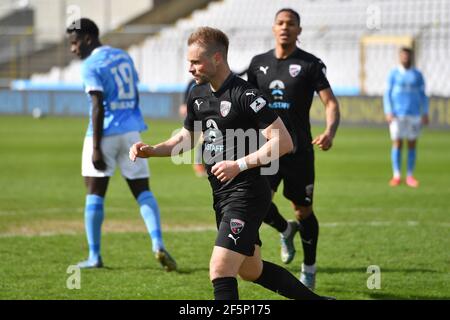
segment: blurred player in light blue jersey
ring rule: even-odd
[[[138,81],[138,76],[131,58],[125,51],[107,46],[103,46],[99,40],[99,30],[94,22],[85,17],[72,23],[66,31],[69,37],[71,51],[83,60],[82,69],[82,77],[85,89],[90,101],[90,121],[84,142],[82,157],[82,175],[85,179],[87,190],[85,210],[85,224],[89,249],[89,258],[77,265],[82,268],[95,268],[103,266],[100,250],[101,234],[101,227],[104,216],[104,199],[110,177],[114,174],[117,165],[120,169],[140,207],[140,211],[152,240],[152,249],[156,257],[166,271],[176,270],[176,263],[166,250],[162,238],[159,209],[156,200],[149,187],[149,170],[146,160],[142,161],[137,165],[132,163],[128,158],[128,152],[133,143],[141,140],[140,132],[147,129],[139,108]]]
[[[398,186],[401,182],[401,152],[403,139],[406,139],[408,143],[408,150],[407,173],[406,184],[411,187],[415,188],[419,186],[419,182],[414,178],[413,173],[416,161],[416,147],[417,141],[420,131],[422,125],[427,125],[429,121],[428,116],[428,99],[425,93],[425,84],[424,79],[420,71],[413,67],[413,53],[411,49],[407,48],[401,48],[399,54],[400,66],[391,71],[388,80],[388,86],[384,98],[384,111],[388,124],[389,122],[391,139],[393,143],[391,153],[393,172],[393,177],[390,181],[390,186]]]

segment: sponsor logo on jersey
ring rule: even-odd
[[[215,120],[211,119],[208,119],[206,122],[206,126],[208,129],[213,128],[217,130],[219,129],[217,123],[216,124]]]
[[[245,225],[245,222],[239,219],[234,219],[234,218],[230,220],[230,226],[232,233],[236,235],[240,233],[243,229]]]
[[[231,102],[227,101],[221,101],[220,106],[220,112],[222,116],[222,117],[226,117],[229,113],[231,109]]]
[[[265,99],[261,97],[258,97],[250,106],[253,110],[256,113],[264,107],[267,103]]]
[[[298,76],[300,72],[302,67],[300,66],[302,65],[295,64],[291,64],[289,67],[289,72],[292,77],[296,77]]]
[[[269,68],[269,66],[260,66],[259,69],[261,71],[265,74],[263,75],[266,75]]]
[[[276,100],[283,100],[285,86],[283,82],[280,80],[275,80],[271,82],[269,86],[269,89],[271,89],[271,93],[275,101]]]

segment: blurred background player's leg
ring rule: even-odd
[[[414,175],[414,171],[416,163],[417,151],[417,140],[419,136],[421,127],[421,116],[413,116],[408,118],[408,130],[407,134],[408,144],[407,142],[408,149],[407,172],[406,184],[411,187],[415,188],[419,186],[419,182],[415,179]]]
[[[403,127],[401,119],[393,118],[389,126],[390,134],[392,142],[391,153],[391,159],[393,176],[389,182],[389,186],[396,186],[400,185],[401,181],[401,164],[402,138],[402,133]]]
[[[391,157],[393,175],[391,179],[389,184],[392,186],[398,186],[401,182],[401,166],[402,156],[401,158],[402,141],[400,140],[396,140],[392,142]]]
[[[407,173],[406,184],[409,186],[414,188],[419,186],[419,182],[414,178],[414,172],[416,161],[417,152],[416,151],[416,140],[409,140],[408,143],[408,152],[407,169]]]

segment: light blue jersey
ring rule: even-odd
[[[422,74],[415,68],[406,69],[402,67],[398,67],[391,71],[388,80],[388,86],[384,96],[384,111],[386,115],[390,113],[396,116],[419,116],[428,114],[428,99],[425,93],[425,83]]]
[[[102,46],[94,50],[88,58],[83,61],[82,68],[82,78],[86,93],[93,91],[99,91],[103,92],[104,119],[103,136],[108,136],[122,134],[133,131],[145,131],[147,128],[139,108],[139,98],[137,86],[139,79],[132,60],[130,56],[123,50],[106,46]],[[93,136],[92,119],[92,106],[90,112],[90,121],[86,136]]]

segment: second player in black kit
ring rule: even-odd
[[[280,168],[277,174],[268,176],[272,191],[276,192],[280,182],[284,182],[283,195],[293,203],[295,210],[297,221],[286,221],[280,214],[274,203],[271,204],[270,209],[264,221],[278,230],[281,234],[282,246],[281,255],[283,263],[290,263],[294,257],[295,251],[293,239],[298,228],[300,232],[304,251],[304,261],[302,268],[301,281],[313,290],[315,286],[315,270],[316,252],[319,228],[317,220],[312,209],[315,174],[313,144],[317,145],[323,150],[328,150],[331,146],[339,121],[339,113],[338,104],[333,94],[326,76],[326,67],[322,61],[313,55],[297,47],[296,42],[298,36],[301,32],[300,17],[293,9],[280,9],[275,16],[273,31],[276,43],[275,49],[256,56],[252,59],[247,73],[249,82],[257,87],[268,100],[270,108],[276,112],[283,121],[291,136],[294,146],[294,150],[280,158]],[[327,125],[324,133],[313,139],[311,134],[310,111],[315,91],[319,96],[326,108],[327,118]]]
[[[285,181],[284,195],[289,199],[296,200],[297,204],[307,206],[312,204],[312,189],[308,190],[307,185],[314,185],[314,155],[309,114],[314,93],[331,87],[325,75],[326,68],[322,61],[298,47],[287,59],[276,59],[274,49],[253,58],[248,71],[248,81],[258,87],[269,101],[269,106],[281,117],[293,140],[295,150],[291,153],[280,158],[280,169],[277,175],[268,176],[272,187],[275,192],[283,177]]]

